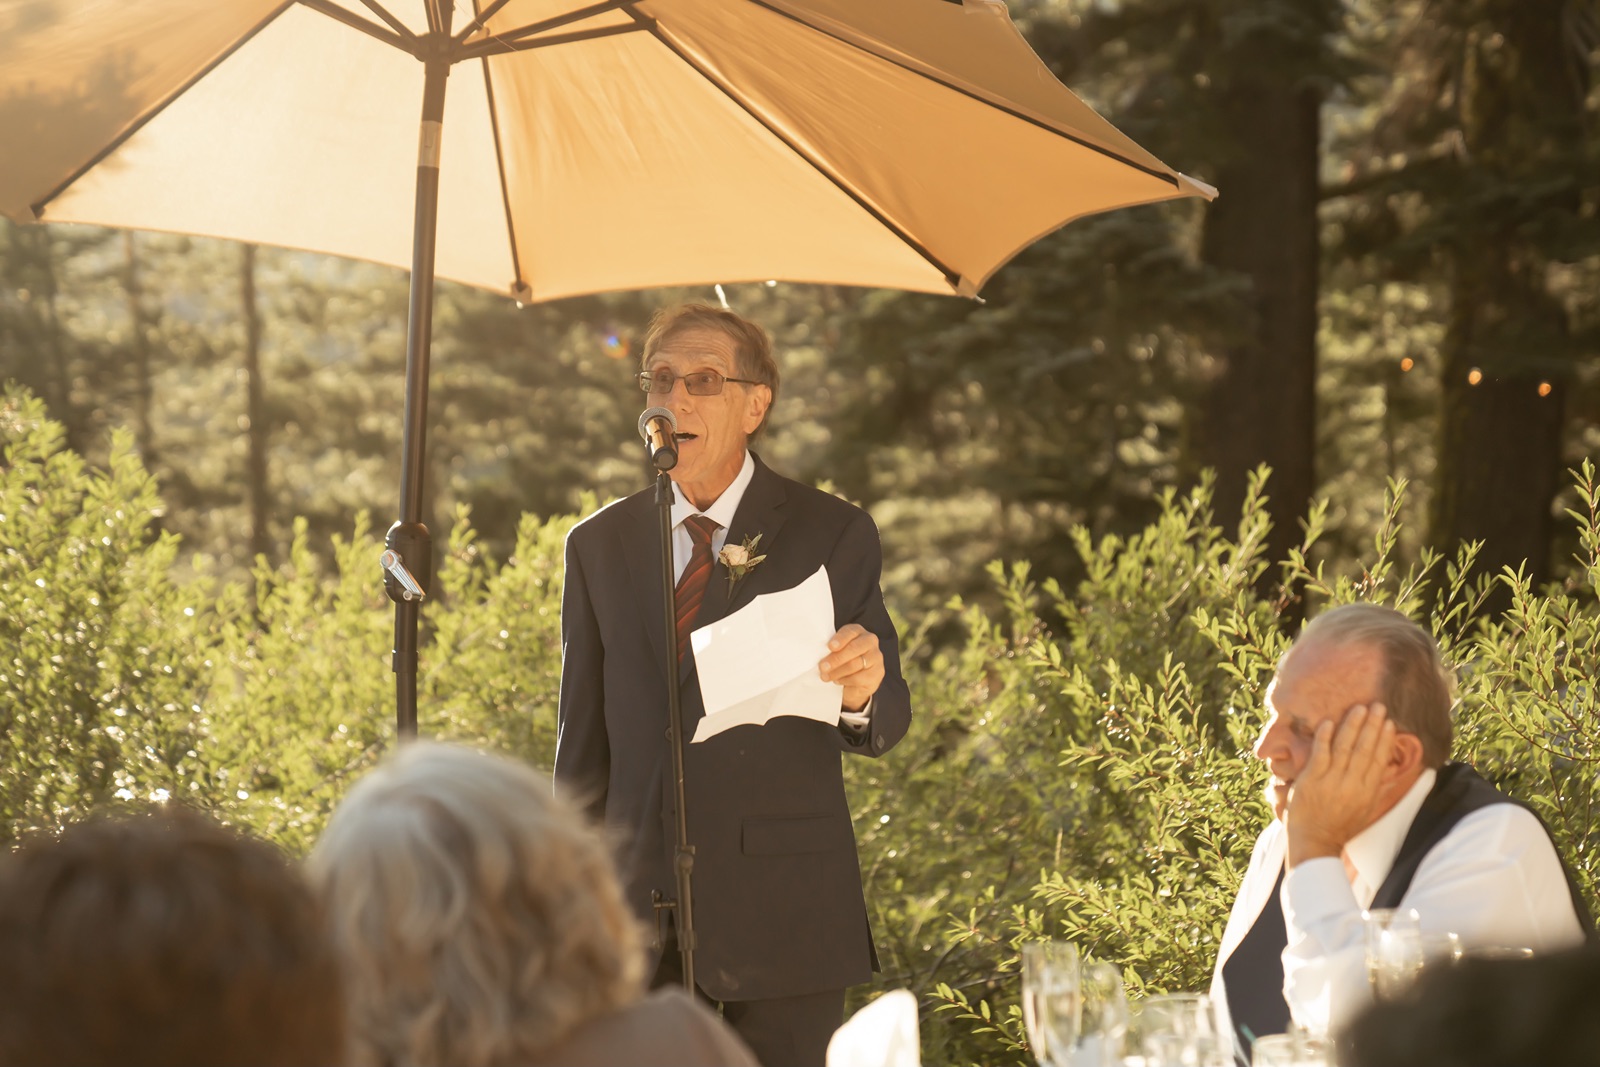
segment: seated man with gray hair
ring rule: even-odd
[[[1276,816],[1259,838],[1224,933],[1211,996],[1227,1012],[1239,1056],[1246,1061],[1254,1038],[1287,1030],[1292,1021],[1317,1033],[1336,1029],[1369,1002],[1362,910],[1397,907],[1417,910],[1425,938],[1454,932],[1467,950],[1521,946],[1542,952],[1578,944],[1592,932],[1591,920],[1542,820],[1461,763],[1451,762],[1451,684],[1433,637],[1401,612],[1367,603],[1329,609],[1310,623],[1282,659],[1265,700],[1270,717],[1254,751],[1270,768],[1269,800]]]

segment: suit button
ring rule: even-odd
[[[879,734],[874,736],[874,747],[880,752],[884,750],[886,744],[883,735]]]

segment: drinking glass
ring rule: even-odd
[[[1250,1049],[1250,1067],[1298,1067],[1294,1038],[1288,1034],[1273,1034],[1256,1038]]]
[[[1021,947],[1022,973],[1022,1015],[1032,1051],[1041,1067],[1066,1067],[1077,1041],[1080,1007],[1080,988],[1081,972],[1077,947],[1072,943],[1048,940],[1024,943]]]
[[[1474,959],[1503,960],[1521,960],[1532,959],[1535,955],[1535,951],[1532,947],[1518,946],[1494,945],[1477,947],[1465,952],[1466,957]]]
[[[1214,1003],[1205,994],[1171,994],[1148,997],[1131,1010],[1128,1031],[1128,1057],[1125,1062],[1150,1067],[1226,1067],[1230,1058],[1227,1045],[1223,1042]]]
[[[1366,935],[1366,962],[1369,979],[1375,998],[1379,1000],[1392,1000],[1407,988],[1424,966],[1424,953],[1418,913],[1413,909],[1373,909],[1363,913]]]
[[[1329,1067],[1332,1061],[1330,1044],[1324,1039],[1315,1037],[1302,1030],[1292,1029],[1289,1033],[1263,1036],[1253,1043],[1251,1051],[1251,1067]]]
[[[1108,963],[1097,962],[1081,966],[1080,976],[1080,1016],[1078,1038],[1071,1059],[1072,1067],[1118,1067],[1122,1062],[1124,1043],[1128,1022],[1128,1007],[1120,968]]]
[[[1430,968],[1440,964],[1447,965],[1460,961],[1464,954],[1463,944],[1459,935],[1454,932],[1424,934],[1422,938],[1425,966]]]

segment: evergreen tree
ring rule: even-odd
[[[1376,254],[1388,278],[1434,285],[1443,296],[1437,366],[1440,403],[1428,539],[1441,550],[1472,539],[1486,542],[1479,565],[1491,572],[1526,565],[1535,584],[1550,576],[1554,502],[1567,455],[1567,396],[1594,368],[1599,335],[1573,289],[1599,262],[1600,139],[1594,130],[1600,104],[1590,91],[1600,46],[1600,5],[1590,0],[1418,0],[1365,12],[1364,40],[1391,73],[1372,92],[1379,112],[1369,144],[1352,146],[1352,176],[1338,189],[1344,246],[1354,253]]]
[[[1070,4],[1067,19],[1048,17],[1062,6],[1040,2],[1037,34],[1067,84],[1086,84],[1097,99],[1107,101],[1112,119],[1158,155],[1206,177],[1222,190],[1216,202],[1198,211],[1197,255],[1201,263],[1241,288],[1226,331],[1211,339],[1199,369],[1192,413],[1190,463],[1217,471],[1216,506],[1222,514],[1234,514],[1243,502],[1251,473],[1262,463],[1272,468],[1267,512],[1274,518],[1268,551],[1281,554],[1298,540],[1297,523],[1316,489],[1315,446],[1319,272],[1318,182],[1321,164],[1321,110],[1329,92],[1349,78],[1353,66],[1340,49],[1344,9],[1342,0],[1131,0],[1122,4]]]
[[[123,347],[131,334],[123,318],[126,306],[120,276],[121,256],[113,251],[116,233],[85,227],[18,226],[0,218],[0,383],[14,380],[39,396],[62,426],[68,446],[103,459],[103,449],[96,452],[110,426],[126,423],[119,400],[125,393]]]
[[[838,438],[841,454],[872,448],[869,468],[918,503],[913,521],[955,573],[976,577],[979,560],[997,552],[1027,554],[1049,573],[1071,578],[1079,565],[1060,534],[1078,520],[1100,533],[1128,531],[1147,519],[1150,487],[1194,478],[1203,466],[1215,468],[1220,513],[1237,513],[1252,470],[1270,464],[1271,552],[1286,551],[1314,488],[1314,397],[1318,285],[1317,194],[1320,101],[1351,66],[1336,50],[1342,8],[1332,0],[1138,0],[1112,5],[1039,1],[1014,5],[1034,46],[1056,74],[1157,155],[1220,185],[1217,203],[1137,209],[1076,223],[1026,252],[993,279],[982,308],[898,295],[872,299],[851,336],[850,357],[891,379],[865,391]],[[843,486],[870,500],[885,499],[860,480]],[[895,453],[894,440],[912,442],[921,454]]]

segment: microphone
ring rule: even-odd
[[[677,428],[676,418],[670,410],[664,407],[657,406],[646,409],[639,417],[638,429],[649,450],[651,463],[660,472],[670,471],[676,465],[678,458],[675,435]]]

